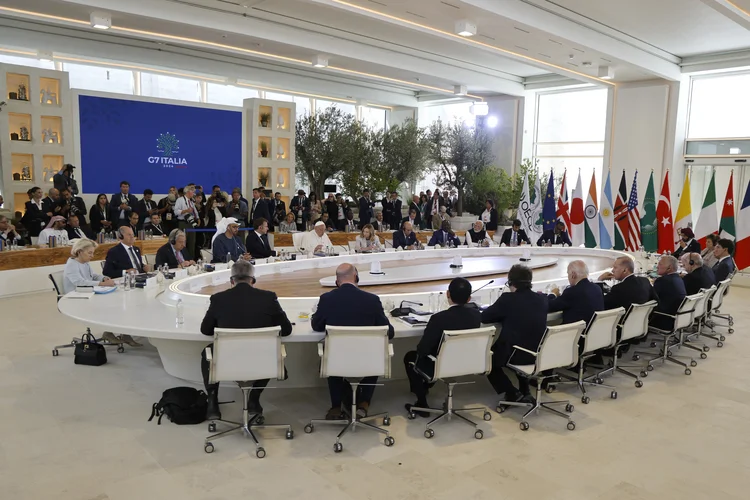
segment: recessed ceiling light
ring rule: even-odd
[[[465,85],[455,85],[454,88],[454,94],[456,95],[465,96],[467,93],[467,86]]]
[[[106,30],[111,28],[111,16],[106,13],[96,12],[92,12],[90,16],[90,26],[96,29]]]
[[[599,66],[598,71],[598,77],[604,80],[609,80],[614,78],[614,69],[610,66]]]
[[[315,67],[320,68],[327,67],[328,65],[328,58],[324,56],[320,55],[315,55],[312,59],[312,65]]]
[[[461,36],[468,37],[473,36],[477,34],[477,25],[467,20],[464,19],[456,21],[455,26],[455,33]]]
[[[591,67],[592,65],[592,63],[587,61],[581,63],[583,67]]]

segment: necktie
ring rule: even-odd
[[[516,242],[517,244],[517,235],[516,231],[513,231],[512,242]]]
[[[79,237],[80,238],[84,238],[84,236],[81,232],[80,228],[76,228],[75,231],[75,232]]]
[[[178,263],[180,264],[184,262],[184,259],[180,251],[175,251],[175,253]]]
[[[131,256],[132,259],[135,264],[136,268],[139,273],[143,273],[143,269],[138,258],[133,249],[133,247],[130,247],[129,249]]]

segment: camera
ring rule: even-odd
[[[193,214],[189,214],[185,216],[185,221],[190,224],[193,228],[197,228],[198,227],[198,223],[196,219]]]

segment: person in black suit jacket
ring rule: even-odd
[[[683,279],[687,295],[692,295],[698,293],[702,289],[708,289],[716,285],[716,279],[713,270],[703,265],[703,260],[700,253],[683,253],[684,267],[687,272],[683,277]]]
[[[42,199],[43,210],[50,218],[55,215],[60,215],[60,211],[62,210],[62,206],[60,204],[60,194],[58,189],[53,188],[48,191],[48,196]]]
[[[143,226],[142,226],[139,215],[136,211],[132,211],[128,217],[128,222],[127,227],[130,227],[137,236],[139,230],[141,230]]]
[[[262,218],[267,221],[271,219],[268,208],[268,204],[260,198],[260,191],[256,188],[252,190],[252,198],[251,205],[248,207],[249,211],[249,221],[254,221],[255,219]]]
[[[187,239],[184,231],[178,229],[174,229],[169,233],[169,238],[167,243],[158,249],[155,258],[155,265],[158,267],[167,264],[170,269],[184,268],[195,264],[186,248]]]
[[[497,231],[498,225],[498,214],[497,209],[494,208],[494,202],[491,200],[486,200],[486,207],[485,211],[481,214],[480,218],[485,224],[486,230]]]
[[[572,244],[570,238],[565,228],[565,223],[561,221],[557,221],[553,230],[545,230],[537,242],[537,246],[543,246],[547,244],[564,244],[572,247]]]
[[[138,211],[140,219],[145,226],[149,224],[151,218],[154,214],[158,213],[159,209],[156,202],[152,200],[153,192],[150,188],[143,191],[143,198],[138,203],[137,211]]]
[[[27,193],[31,200],[25,203],[25,211],[23,216],[20,221],[26,229],[31,237],[38,237],[41,231],[45,228],[51,217],[47,215],[44,209],[44,205],[42,201],[42,190],[38,187],[32,187]]]
[[[67,224],[66,228],[68,235],[69,240],[86,238],[84,239],[93,239],[93,234],[86,228],[81,226],[79,218],[77,215],[70,215],[67,220]]]
[[[536,361],[532,356],[521,351],[514,353],[514,345],[536,352],[547,328],[548,299],[543,295],[535,293],[531,288],[533,276],[531,271],[528,267],[518,264],[509,269],[507,285],[512,293],[503,293],[496,302],[480,314],[482,324],[502,323],[502,330],[492,349],[492,371],[487,377],[498,395],[505,394],[505,400],[513,402],[524,400],[533,401],[529,388],[528,378],[518,377],[519,389],[515,388],[507,374],[503,370],[512,356],[513,364],[532,364]]]
[[[417,239],[410,222],[404,222],[402,225],[402,229],[394,232],[392,241],[394,249],[399,248],[410,250],[414,250],[417,243]]]
[[[511,246],[511,242],[520,246],[524,243],[531,245],[531,241],[525,232],[521,227],[521,220],[515,219],[512,224],[512,228],[509,228],[504,231],[501,238],[501,244],[505,244],[507,246]]]
[[[201,324],[201,333],[207,336],[213,336],[215,328],[248,329],[281,326],[280,336],[284,337],[292,334],[292,325],[279,303],[275,293],[255,287],[254,266],[247,261],[239,260],[232,267],[230,280],[231,288],[211,296],[209,307]],[[208,398],[207,419],[212,420],[221,418],[218,402],[219,383],[209,384],[210,362],[206,359],[205,348],[201,356],[201,369]],[[248,397],[247,408],[250,414],[263,414],[263,409],[258,400],[269,379],[255,381]],[[208,344],[209,349],[214,344]]]
[[[677,259],[673,256],[662,256],[657,267],[657,272],[660,277],[656,279],[653,286],[658,299],[658,304],[651,316],[649,321],[649,325],[661,330],[671,331],[674,325],[674,319],[657,313],[662,313],[674,316],[682,303],[686,295],[686,289],[683,281],[677,273],[678,263]]]
[[[161,220],[161,216],[157,213],[151,216],[150,223],[144,226],[144,229],[152,231],[152,235],[160,237],[168,235],[166,228],[163,224]]]
[[[420,219],[418,209],[410,208],[408,216],[403,218],[400,222],[399,226],[406,222],[412,223],[412,228],[418,228]]]
[[[256,218],[253,222],[254,231],[248,231],[245,245],[248,253],[255,259],[267,258],[276,255],[275,251],[271,249],[267,234],[269,227],[268,220],[261,218]]]
[[[357,286],[359,279],[357,270],[353,265],[344,263],[338,266],[336,273],[336,282],[337,288],[320,296],[318,307],[311,319],[311,325],[314,331],[325,331],[327,326],[388,326],[388,338],[392,339],[394,335],[394,330],[384,312],[380,299],[377,295],[360,290]],[[351,393],[351,387],[340,377],[328,377],[328,383],[331,401],[331,407],[327,414],[325,419],[337,419],[342,417],[342,402],[346,401]],[[360,385],[357,397],[357,416],[361,418],[366,417],[374,391],[374,385]],[[365,377],[361,380],[362,384],[377,384],[377,377]]]
[[[385,219],[388,224],[393,228],[398,227],[401,221],[402,217],[402,201],[398,198],[398,194],[396,191],[392,191],[389,203],[390,205],[390,218]]]
[[[110,209],[107,197],[104,193],[100,193],[97,197],[96,203],[90,207],[89,214],[89,220],[91,229],[94,234],[97,234],[101,232],[110,232],[112,229],[112,225],[108,218],[110,214]]]
[[[412,201],[409,205],[409,212],[411,215],[411,211],[414,210],[416,214],[416,222],[414,227],[419,227],[421,223],[422,213],[421,215],[421,210],[419,206],[419,198],[417,195],[413,195]]]
[[[672,255],[679,259],[684,253],[701,253],[701,248],[699,242],[694,239],[694,232],[689,228],[682,228],[680,231],[680,239],[679,246]]]
[[[63,188],[60,192],[58,203],[60,209],[58,214],[68,219],[72,215],[76,215],[78,218],[81,226],[86,227],[86,210],[85,203],[82,198],[74,196],[69,188]]]
[[[439,229],[440,211],[440,207],[445,206],[445,201],[440,195],[439,189],[436,189],[432,197],[429,201],[425,211],[427,228]]]
[[[138,201],[136,197],[129,193],[130,185],[128,181],[122,181],[120,184],[120,192],[113,195],[110,202],[110,215],[109,220],[118,228],[129,224],[128,219],[131,213],[137,212],[138,206]]]
[[[629,257],[618,257],[615,262],[612,271],[604,273],[598,279],[603,280],[614,279],[620,281],[612,287],[609,293],[604,296],[604,310],[614,309],[622,306],[627,312],[633,304],[643,304],[651,300],[656,300],[657,297],[651,284],[647,278],[634,275],[635,268],[633,259]]]
[[[304,231],[305,229],[306,223],[310,215],[310,204],[308,199],[305,195],[305,191],[300,189],[297,196],[292,199],[290,203],[290,211],[293,212],[297,221],[297,227],[298,231]]]
[[[359,228],[361,231],[365,224],[369,224],[372,219],[373,215],[373,209],[376,203],[370,199],[370,191],[366,188],[362,193],[362,197],[359,198],[359,219],[360,221]]]
[[[604,300],[601,288],[588,280],[589,271],[584,261],[580,260],[574,260],[568,265],[567,272],[570,285],[560,296],[558,288],[553,289],[554,295],[549,295],[550,302],[549,307],[550,312],[563,311],[563,324],[569,324],[582,320],[588,324],[592,317],[594,312],[604,310]]]
[[[409,380],[411,392],[418,398],[413,406],[424,408],[428,408],[427,397],[430,385],[416,370],[417,369],[431,377],[434,373],[434,363],[428,356],[437,357],[444,331],[479,328],[481,324],[481,314],[478,308],[467,305],[471,298],[472,287],[468,280],[461,278],[454,278],[449,285],[446,296],[451,307],[431,316],[425,328],[424,333],[415,350],[407,352],[404,358],[406,373]],[[430,416],[427,412],[415,411],[414,413],[423,417]],[[406,410],[411,413],[412,404],[406,404]]]
[[[451,242],[457,247],[460,246],[460,240],[451,229],[451,225],[449,221],[446,220],[441,222],[441,229],[434,233],[428,243],[428,246],[447,245]]]
[[[717,285],[731,276],[735,269],[735,265],[732,256],[735,247],[734,243],[730,239],[721,238],[714,247],[714,256],[719,260],[712,268],[715,275]]]
[[[139,273],[150,271],[150,266],[143,263],[140,250],[139,248],[134,246],[135,238],[131,228],[127,226],[124,226],[119,228],[116,234],[121,243],[109,249],[106,256],[102,274],[111,278],[117,278],[122,277],[124,271],[135,271]]]

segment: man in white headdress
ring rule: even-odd
[[[212,252],[213,256],[212,263],[223,262],[227,262],[228,258],[235,262],[242,258],[249,261],[251,257],[247,251],[242,239],[237,235],[239,230],[239,224],[236,218],[232,217],[226,217],[217,222],[217,230],[212,240]]]
[[[312,230],[304,234],[300,248],[304,248],[306,252],[318,253],[324,250],[324,248],[333,246],[326,232],[326,226],[324,222],[319,221],[315,223],[313,230]]]
[[[46,227],[39,233],[39,244],[47,244],[51,236],[58,237],[58,245],[67,245],[69,237],[66,228],[65,230],[66,218],[55,214],[50,220]]]

